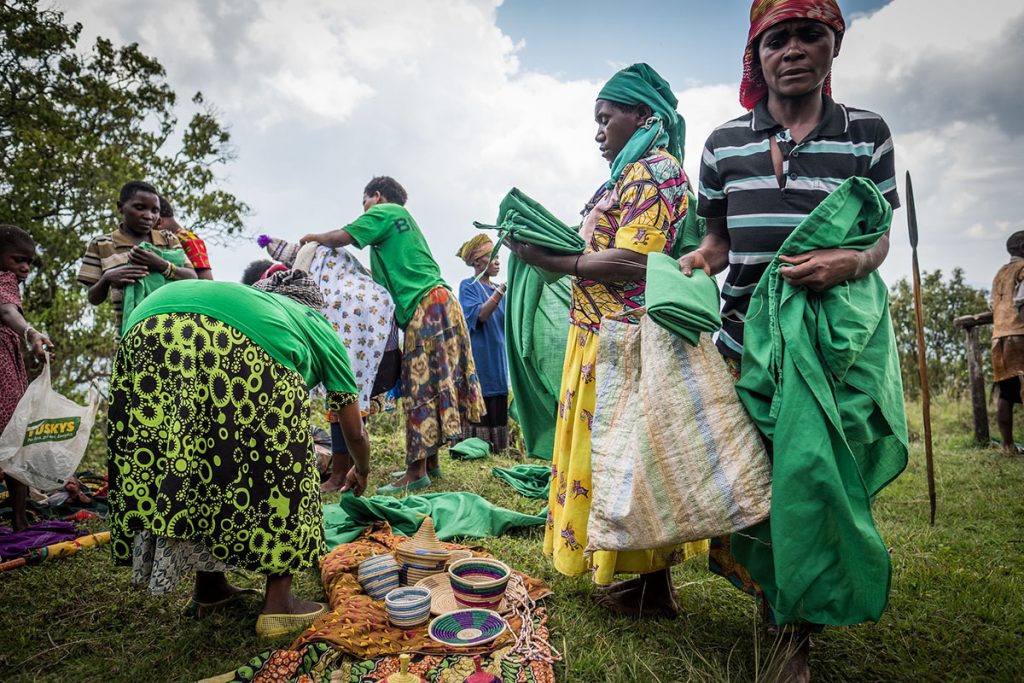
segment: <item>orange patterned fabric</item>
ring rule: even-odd
[[[358,564],[376,554],[389,553],[399,544],[409,540],[403,536],[394,536],[387,522],[377,522],[355,541],[338,546],[321,561],[321,576],[325,592],[328,596],[331,611],[316,620],[312,626],[297,639],[293,649],[315,642],[327,642],[346,654],[365,659],[407,652],[434,654],[464,654],[489,653],[512,644],[522,622],[516,618],[509,618],[509,629],[497,639],[474,650],[448,647],[428,638],[426,624],[410,629],[397,628],[388,622],[383,600],[374,600],[365,593],[356,578]],[[531,597],[536,600],[547,596],[551,592],[542,581],[520,574]],[[447,548],[466,548],[459,545],[444,543]],[[472,549],[480,555],[485,555],[478,547]]]

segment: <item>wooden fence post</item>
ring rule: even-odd
[[[954,320],[954,325],[959,328],[964,329],[966,333],[966,346],[970,383],[975,439],[977,444],[981,446],[988,446],[990,442],[990,434],[987,408],[985,376],[981,361],[981,351],[979,337],[979,328],[983,325],[992,323],[992,312],[985,312],[980,314],[960,317]]]

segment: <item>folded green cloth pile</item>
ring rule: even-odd
[[[691,344],[696,345],[701,332],[713,333],[722,327],[719,306],[719,294],[716,281],[701,270],[696,270],[688,277],[682,274],[677,261],[664,254],[649,254],[647,267],[646,308],[652,320],[662,327],[682,337]]]
[[[490,448],[488,442],[476,437],[471,437],[460,442],[450,448],[450,454],[453,459],[463,459],[467,460],[478,459],[486,457],[490,454]]]

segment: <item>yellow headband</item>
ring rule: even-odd
[[[457,252],[457,256],[463,259],[466,264],[471,266],[478,260],[483,257],[488,255],[493,249],[494,245],[491,239],[486,234],[479,234],[463,244]]]

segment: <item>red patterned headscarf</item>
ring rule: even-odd
[[[759,71],[755,73],[754,62],[753,45],[758,36],[771,27],[783,21],[794,19],[809,19],[821,22],[832,28],[839,36],[845,32],[845,24],[840,8],[835,0],[754,0],[750,12],[750,28],[743,60],[743,72],[740,87],[740,103],[750,111],[767,93],[767,87]],[[824,82],[824,93],[831,95],[831,73]]]

